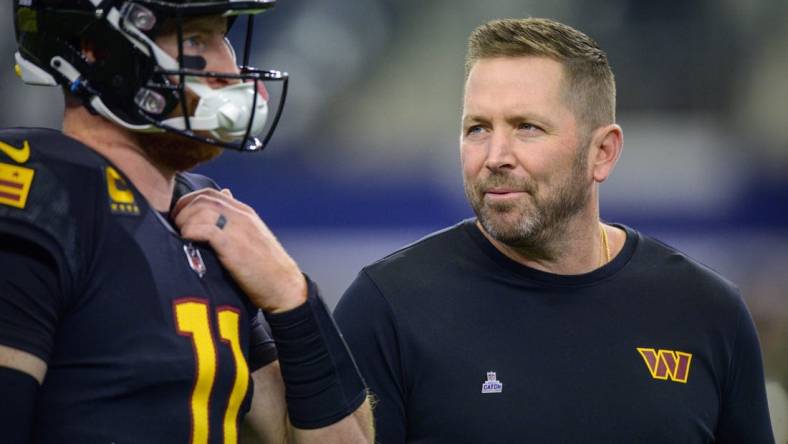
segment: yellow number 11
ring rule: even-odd
[[[194,348],[197,371],[190,405],[192,421],[192,429],[191,444],[207,444],[210,432],[209,409],[209,402],[216,375],[217,357],[216,348],[209,317],[209,308],[207,302],[191,299],[176,302],[174,306],[178,333],[191,337]],[[248,366],[241,350],[239,332],[239,312],[229,307],[218,307],[217,312],[218,328],[221,341],[228,344],[232,352],[236,370],[235,381],[228,401],[223,420],[224,444],[237,443],[237,415],[248,388],[249,378]]]

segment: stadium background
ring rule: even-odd
[[[464,0],[313,0],[306,2],[282,0],[275,10],[257,19],[254,65],[290,72],[291,90],[282,122],[267,151],[260,155],[225,154],[220,160],[199,169],[233,190],[236,197],[254,206],[305,270],[319,282],[332,306],[361,266],[432,231],[472,215],[462,193],[457,146],[465,38],[472,28],[492,17],[546,16],[574,25],[594,37],[608,53],[618,81],[618,119],[625,131],[625,151],[614,176],[601,187],[603,219],[624,223],[661,238],[728,276],[742,288],[759,330],[765,358],[775,432],[779,443],[788,442],[788,277],[788,27],[788,3],[780,0],[664,0],[660,2],[553,0],[498,0],[491,2]],[[7,67],[0,71],[0,127],[19,125],[57,127],[63,103],[58,90],[23,86],[13,74],[12,2],[1,2],[0,50]]]

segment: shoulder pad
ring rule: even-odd
[[[103,187],[102,166],[106,162],[87,147],[57,131],[38,129],[12,129],[0,131],[0,231],[32,241],[47,249],[59,262],[63,262],[74,277],[83,259],[78,241],[80,234],[93,228],[95,216],[96,186]]]

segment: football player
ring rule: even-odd
[[[372,441],[371,417],[363,381],[313,282],[304,276],[254,210],[205,177],[184,172],[226,150],[261,151],[271,137],[285,100],[287,74],[248,66],[255,15],[271,8],[276,0],[132,0],[14,0],[17,73],[27,84],[61,86],[66,97],[62,131],[20,128],[0,131],[0,391],[0,441],[7,443],[233,443],[247,437],[266,443],[351,443]],[[231,26],[245,23],[246,41],[240,64],[226,36]],[[281,99],[272,103],[264,84],[272,81],[281,85]]]

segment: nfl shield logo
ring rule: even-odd
[[[198,274],[199,277],[202,278],[206,272],[206,267],[198,248],[194,247],[191,243],[186,243],[183,247],[185,253],[189,264],[193,271]]]

